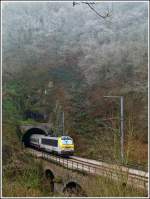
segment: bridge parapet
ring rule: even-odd
[[[28,149],[28,152],[32,153],[35,156],[41,159],[42,158],[45,163],[47,167],[47,169],[50,168],[54,168],[58,167],[56,172],[58,176],[59,173],[63,178],[63,185],[64,189],[63,190],[68,186],[73,186],[75,183],[75,179],[80,182],[80,186],[81,184],[85,191],[85,189],[87,182],[86,176],[91,176],[90,178],[95,176],[99,176],[107,178],[121,184],[123,186],[132,187],[136,189],[140,189],[146,191],[147,193],[148,187],[148,173],[143,171],[132,169],[131,169],[127,167],[116,165],[112,165],[107,163],[101,162],[99,162],[99,164],[87,162],[87,160],[79,160],[79,158],[75,157],[74,156],[68,159],[61,157],[52,155],[45,152],[37,151],[32,149]],[[68,184],[71,179],[74,183],[73,184]],[[73,171],[77,172],[80,174],[78,175],[73,173]],[[86,193],[88,193],[88,189],[87,187]],[[76,186],[79,188],[77,184]],[[82,179],[85,178],[85,180]],[[64,170],[61,169],[66,169]]]

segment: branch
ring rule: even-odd
[[[73,2],[73,7],[76,5],[81,3],[84,4],[88,5],[90,9],[96,13],[96,15],[97,15],[102,18],[104,19],[110,16],[109,9],[106,15],[101,15],[99,12],[98,14],[97,10],[92,6],[95,5],[95,2],[84,2],[76,3],[74,0]]]
[[[104,16],[98,13],[94,8],[95,7],[92,7],[90,3],[86,3],[97,15],[104,19],[110,16],[109,13],[109,12],[105,15]]]

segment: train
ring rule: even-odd
[[[30,136],[29,140],[30,146],[37,148],[37,149],[52,153],[54,153],[63,156],[68,156],[73,155],[74,151],[74,144],[73,140],[70,136],[66,136],[52,137],[48,135],[46,135],[34,134]]]

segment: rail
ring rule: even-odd
[[[48,161],[56,163],[68,169],[74,170],[93,175],[97,175],[111,178],[112,180],[116,180],[121,182],[122,184],[127,185],[147,190],[148,188],[148,173],[144,171],[132,169],[124,166],[109,164],[104,162],[100,162],[96,161],[96,163],[94,163],[90,162],[93,160],[88,161],[87,159],[75,157],[67,158],[65,158],[58,156],[53,155],[46,152],[34,150],[32,149],[28,149],[28,151],[37,157],[41,158]]]

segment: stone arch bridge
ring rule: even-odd
[[[134,190],[138,189],[142,190],[145,195],[147,194],[148,182],[148,173],[143,171],[131,169],[121,166],[108,164],[103,162],[95,163],[91,160],[77,157],[72,155],[70,158],[65,158],[58,156],[53,155],[42,151],[38,151],[33,149],[28,149],[25,151],[36,157],[36,161],[39,161],[42,165],[43,170],[44,172],[45,178],[49,183],[51,192],[57,192],[66,196],[94,196],[92,195],[99,196],[103,188],[103,182],[107,186],[113,183],[120,187],[120,188],[124,193],[124,191],[132,188]]]
[[[50,188],[51,192],[59,193],[64,195],[67,196],[87,196],[87,191],[86,186],[87,188],[87,182],[90,182],[89,176],[82,174],[84,173],[79,173],[72,170],[68,170],[67,168],[62,167],[59,165],[52,163],[54,162],[49,162],[45,160],[42,160],[42,165],[45,177],[48,181],[50,185]]]

